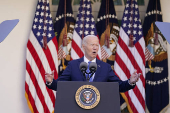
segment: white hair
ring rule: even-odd
[[[86,45],[87,41],[86,41],[88,37],[96,37],[98,40],[98,37],[94,35],[88,35],[84,37],[82,41],[82,44],[85,45]]]

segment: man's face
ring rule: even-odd
[[[86,58],[91,61],[92,60],[96,58],[98,51],[99,47],[99,43],[98,38],[97,38],[93,36],[89,36],[91,37],[87,37],[86,42],[87,43],[83,44],[83,49],[85,53]]]

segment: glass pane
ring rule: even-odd
[[[122,5],[122,0],[112,0],[114,1],[114,5]]]
[[[52,0],[52,5],[58,5],[59,4],[59,0]]]
[[[73,4],[75,5],[79,5],[80,4],[80,0],[72,0],[74,1]]]
[[[137,0],[138,5],[144,5],[144,0]],[[128,0],[124,0],[124,4],[126,4],[126,1]]]

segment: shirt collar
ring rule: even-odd
[[[89,60],[84,56],[84,63],[85,61],[88,65]],[[92,62],[96,62],[96,58],[91,61]]]

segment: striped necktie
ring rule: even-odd
[[[93,80],[92,76],[90,79],[91,74],[92,73],[88,74],[86,74],[86,78],[90,77],[88,78],[90,78],[89,82],[92,82]],[[88,67],[86,71],[88,73],[90,72],[89,68],[89,66],[91,62],[90,60],[88,63]]]

